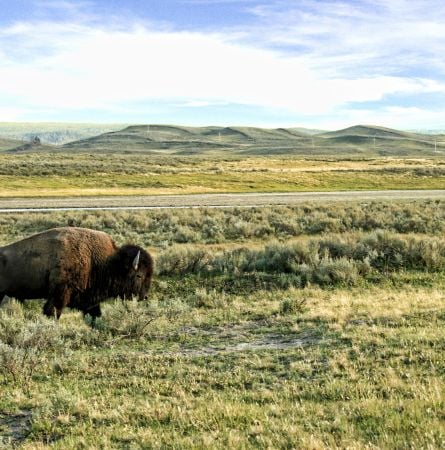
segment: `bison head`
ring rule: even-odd
[[[139,246],[131,245],[125,245],[117,250],[110,263],[110,279],[112,282],[110,296],[119,296],[122,298],[131,298],[134,296],[141,300],[146,299],[148,291],[150,287],[153,271],[153,261],[149,253]]]

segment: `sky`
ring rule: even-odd
[[[445,2],[441,0],[319,0],[13,0],[0,0],[0,122],[14,122],[165,123],[188,125],[238,125],[272,127],[304,127],[326,129],[336,129],[359,124],[370,124],[402,129],[445,129]]]

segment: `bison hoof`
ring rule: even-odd
[[[54,318],[58,319],[60,316],[60,314],[54,306],[50,302],[46,302],[43,308],[43,314],[50,318]]]

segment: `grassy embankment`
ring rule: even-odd
[[[445,160],[441,158],[405,159],[381,158],[355,159],[330,158],[320,159],[306,159],[287,157],[216,158],[202,157],[163,157],[148,155],[130,155],[49,154],[32,153],[17,155],[0,155],[0,196],[5,197],[71,196],[106,195],[176,194],[225,192],[260,192],[321,191],[363,189],[441,189],[445,187]]]
[[[70,224],[108,230],[120,243],[130,240],[149,247],[156,256],[158,274],[148,304],[108,302],[97,330],[88,327],[77,312],[66,311],[58,325],[40,315],[41,302],[32,302],[24,307],[14,303],[0,313],[0,391],[0,434],[24,448],[347,448],[442,448],[445,444],[445,364],[443,356],[445,337],[445,246],[443,242],[445,205],[444,201],[321,205],[270,208],[99,213],[93,212],[0,215],[0,245],[53,226]]]

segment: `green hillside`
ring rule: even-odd
[[[403,138],[420,139],[427,138],[430,136],[425,136],[419,133],[406,132],[388,128],[376,126],[366,125],[358,125],[339,130],[330,132],[325,132],[318,135],[319,136],[327,138],[350,136],[376,137],[385,138]]]
[[[400,156],[423,156],[435,154],[435,149],[441,151],[441,136],[412,133],[380,127],[359,125],[342,130],[317,134],[309,134],[294,128],[267,129],[254,127],[186,127],[167,125],[136,125],[90,138],[69,143],[61,147],[63,150],[113,152],[146,152],[158,154],[168,154],[187,155],[191,154],[224,155],[364,155],[385,156],[389,155]],[[435,146],[434,141],[439,141],[439,147]]]
[[[79,134],[91,134],[83,138],[52,147],[46,147],[43,138],[41,146],[21,146],[15,151],[54,151],[116,153],[139,153],[167,155],[245,156],[256,155],[349,156],[433,156],[445,153],[445,135],[439,135],[415,133],[375,126],[358,125],[337,131],[314,133],[314,131],[295,128],[278,128],[272,129],[234,126],[228,127],[209,126],[205,127],[193,127],[169,125],[132,125],[124,128],[91,135],[94,130],[100,130],[93,127],[83,128],[78,124]],[[23,124],[22,135],[41,136],[38,129],[27,131],[26,124]],[[7,141],[1,149],[6,150],[23,144]],[[66,132],[68,137],[73,129],[68,123]],[[62,137],[64,132],[60,128],[58,132]],[[3,129],[0,125],[0,137]],[[43,126],[42,135],[46,132]]]

